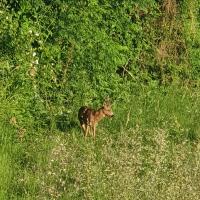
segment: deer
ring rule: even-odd
[[[111,104],[110,101],[106,100],[105,100],[102,106],[102,107],[97,110],[95,110],[86,106],[83,106],[79,109],[78,114],[78,118],[81,126],[84,133],[84,136],[86,137],[89,135],[87,134],[92,134],[92,135],[95,139],[96,133],[96,127],[99,121],[100,122],[103,118],[108,117],[113,117],[114,115],[111,108]]]

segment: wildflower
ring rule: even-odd
[[[11,117],[10,122],[11,125],[16,126],[17,124],[17,122],[16,117]]]
[[[37,58],[34,62],[34,64],[37,64],[35,65],[39,64],[39,60]]]

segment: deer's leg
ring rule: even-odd
[[[89,130],[89,134],[92,135],[92,126],[90,126]]]
[[[89,130],[89,125],[86,125],[85,136],[86,137],[87,137]]]
[[[95,139],[96,133],[96,125],[94,125],[93,128],[93,136]]]
[[[92,124],[90,122],[88,125],[88,134],[91,135],[92,133],[92,129],[91,131],[92,127]]]
[[[94,134],[93,124],[92,126],[91,124],[91,136],[95,135]]]
[[[86,129],[85,124],[82,124],[81,126],[84,132],[85,132]]]
[[[81,127],[83,131],[83,132],[85,136],[86,131],[86,127],[85,124],[82,124]]]

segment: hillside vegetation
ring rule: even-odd
[[[200,200],[200,195],[200,46],[200,0],[133,0],[90,0],[86,1],[54,0],[1,0],[0,5],[0,142],[0,199],[106,199],[149,199],[173,199]],[[96,138],[89,137],[85,139],[80,129],[77,117],[78,108],[83,105],[99,108],[106,97],[110,97],[115,116],[111,119],[105,119],[98,125]]]

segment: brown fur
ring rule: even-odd
[[[87,134],[91,132],[92,132],[92,134],[95,138],[96,132],[96,127],[97,123],[105,117],[112,117],[113,115],[113,114],[110,103],[108,102],[104,102],[103,106],[97,110],[97,111],[93,109],[86,106],[81,107],[79,110],[78,114],[78,118],[80,122],[82,128],[85,136],[89,135]]]

